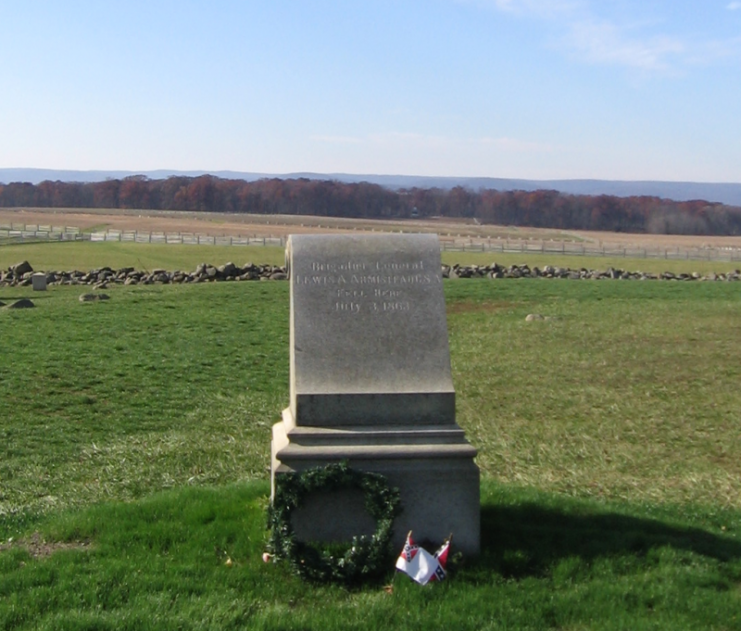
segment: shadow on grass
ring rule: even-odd
[[[7,301],[16,301],[24,299],[30,299],[34,301],[41,300],[50,299],[54,297],[52,293],[41,293],[37,294],[35,293],[31,295],[2,296],[2,300],[8,304]]]
[[[676,551],[691,553],[722,562],[741,561],[741,543],[730,538],[713,534],[699,528],[675,526],[656,520],[613,513],[601,513],[578,515],[550,507],[546,508],[533,503],[527,503],[515,506],[482,506],[481,519],[482,553],[476,567],[481,570],[494,571],[504,577],[517,579],[544,576],[563,559],[574,558],[588,564],[599,559],[632,558],[639,561],[654,551],[668,547]]]

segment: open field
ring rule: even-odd
[[[288,284],[277,282],[111,288],[108,303],[79,304],[80,287],[56,287],[42,295],[27,289],[0,289],[0,302],[29,296],[37,309],[0,312],[0,543],[0,629],[189,629],[214,628],[312,629],[443,628],[470,629],[734,629],[741,625],[741,346],[741,293],[735,284],[473,280],[445,282],[458,420],[478,450],[482,477],[483,556],[466,562],[448,582],[423,590],[399,575],[392,594],[373,584],[356,591],[304,585],[280,565],[262,564],[270,429],[288,400]],[[552,321],[525,322],[526,313],[553,315]],[[80,260],[59,260],[58,267],[68,268]]]
[[[117,269],[128,267],[144,270],[160,268],[170,270],[194,270],[199,263],[212,263],[218,265],[231,261],[240,264],[251,262],[262,264],[283,265],[285,261],[285,248],[256,246],[224,246],[170,245],[119,243],[68,242],[64,243],[43,243],[0,246],[0,270],[27,259],[35,269],[46,271],[69,269],[89,270],[107,266]]]
[[[561,231],[497,226],[479,226],[469,221],[443,220],[377,220],[306,216],[274,215],[256,215],[225,213],[92,209],[0,209],[0,224],[19,223],[75,226],[84,231],[123,230],[135,230],[155,232],[178,232],[220,236],[256,235],[261,236],[285,236],[292,233],[323,232],[380,231],[398,231],[435,232],[467,236],[494,237],[563,239],[565,234]],[[566,236],[571,240],[579,240],[578,237]]]
[[[231,261],[237,264],[249,262],[260,264],[284,265],[284,248],[268,246],[167,245],[108,242],[85,242],[22,243],[10,245],[0,245],[0,270],[27,259],[36,270],[46,271],[79,269],[84,271],[108,266],[116,269],[131,267],[141,270],[161,269],[191,271],[202,262],[218,265]],[[706,261],[642,258],[573,256],[558,254],[470,252],[444,251],[441,258],[445,264],[486,265],[494,262],[506,266],[526,263],[532,267],[554,266],[605,270],[610,267],[631,271],[687,273],[726,273],[741,266],[739,262]]]
[[[293,233],[315,232],[382,231],[397,231],[436,232],[443,238],[462,236],[474,239],[528,239],[579,242],[611,247],[646,247],[669,248],[710,247],[741,248],[741,236],[731,237],[641,234],[562,230],[508,226],[480,225],[470,220],[441,219],[387,220],[349,219],[325,217],[274,215],[255,215],[169,211],[119,210],[102,209],[0,209],[0,224],[20,223],[29,224],[47,224],[78,227],[85,231],[134,230],[153,232],[177,232],[219,236],[255,235],[260,236],[283,236]]]
[[[739,347],[741,294],[736,284],[596,283],[535,280],[494,280],[446,281],[452,358],[460,421],[482,451],[478,461],[483,470],[502,481],[576,495],[665,502],[708,502],[741,508],[741,434],[737,431],[741,408],[741,351]],[[27,288],[0,289],[0,301],[30,296],[38,306],[33,310],[0,312],[4,334],[0,418],[17,420],[19,466],[31,466],[27,455],[39,455],[38,467],[68,452],[74,456],[63,476],[13,476],[18,483],[4,489],[5,513],[12,507],[53,501],[60,505],[148,493],[156,479],[143,485],[142,474],[124,475],[116,458],[134,468],[146,456],[135,437],[163,428],[211,432],[208,418],[231,417],[241,436],[239,458],[240,476],[262,477],[265,444],[252,433],[266,430],[287,400],[288,283],[275,282],[110,288],[110,303],[79,304],[80,287],[57,287],[40,295]],[[103,463],[115,466],[106,484],[97,471],[101,452],[79,459],[80,444],[98,446],[101,439],[122,441]],[[221,478],[221,467],[195,474],[203,483],[232,481],[240,477]],[[525,315],[534,312],[556,318],[542,323],[525,322]],[[26,444],[40,429],[46,440]],[[171,446],[189,451],[194,443],[187,441]],[[174,483],[191,470],[187,468],[171,476]],[[196,456],[192,453],[176,465],[183,467]]]

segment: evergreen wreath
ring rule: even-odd
[[[358,471],[350,468],[345,462],[312,468],[299,472],[278,475],[275,479],[275,494],[268,512],[268,525],[270,529],[269,548],[275,559],[288,559],[294,572],[303,578],[318,582],[334,582],[349,585],[355,584],[365,579],[377,577],[387,572],[392,552],[390,546],[393,534],[392,525],[395,517],[401,512],[399,492],[397,488],[391,488],[383,475]],[[325,546],[323,550],[296,539],[291,520],[292,512],[299,508],[310,493],[318,491],[331,491],[340,489],[357,489],[363,491],[366,511],[376,520],[376,532],[371,536],[354,536],[351,542],[340,549],[336,546]]]

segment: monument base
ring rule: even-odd
[[[390,485],[399,488],[403,512],[394,521],[394,545],[401,550],[408,530],[413,530],[416,542],[428,541],[437,546],[452,533],[454,538],[454,549],[471,556],[480,553],[479,471],[473,460],[477,451],[465,438],[463,431],[457,424],[424,426],[371,427],[367,426],[297,427],[289,408],[283,411],[283,421],[273,426],[271,481],[274,494],[276,476],[345,460],[349,466],[360,471],[378,473],[386,477]],[[372,534],[376,524],[365,511],[360,493],[344,491],[311,496],[301,508],[300,518],[293,520],[297,538],[307,541],[349,541],[353,535]]]

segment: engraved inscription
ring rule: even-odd
[[[335,291],[338,298],[363,298],[367,296],[365,290],[345,289],[339,289]]]
[[[425,268],[424,261],[402,262],[392,262],[347,260],[338,262],[312,261],[306,274],[295,274],[293,280],[296,285],[332,289],[327,294],[330,308],[336,313],[355,315],[364,312],[375,314],[390,314],[413,311],[413,302],[406,298],[406,288],[416,285],[428,285],[441,282],[440,274]]]
[[[414,275],[352,275],[350,282],[357,284],[397,284],[401,285],[406,284],[429,284],[433,282],[432,276],[425,274],[416,274]]]
[[[373,295],[376,298],[390,299],[399,297],[402,295],[402,291],[398,290],[383,289],[375,289]]]
[[[412,308],[409,302],[385,302],[381,304],[384,311],[408,311]]]
[[[358,313],[360,310],[360,303],[352,302],[335,302],[335,311],[341,312]]]

